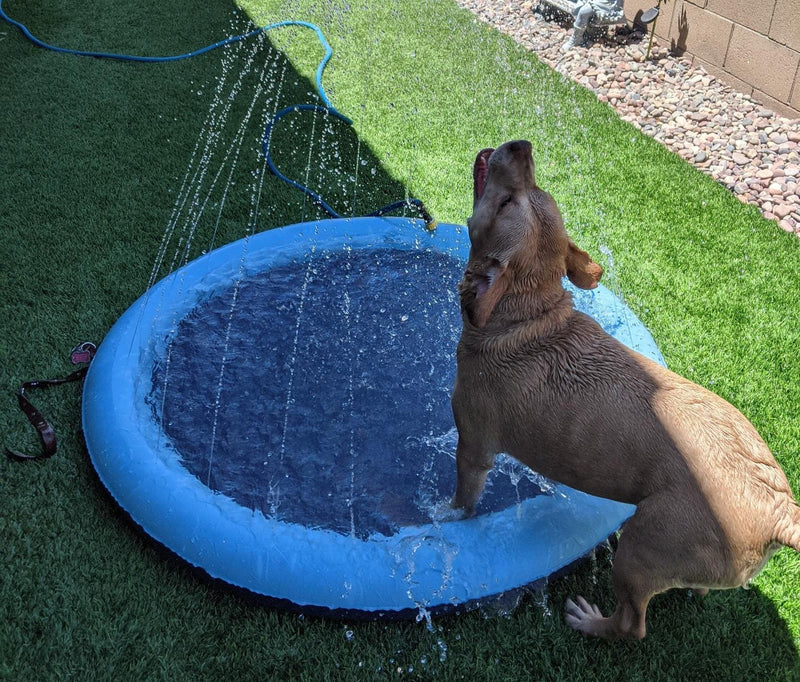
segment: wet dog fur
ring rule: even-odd
[[[635,513],[623,526],[612,569],[617,607],[608,618],[581,597],[566,602],[566,622],[581,633],[607,638],[644,638],[645,611],[652,596],[673,587],[686,587],[700,592],[746,585],[781,544],[800,550],[800,511],[786,478],[763,440],[744,416],[726,401],[616,341],[589,317],[573,309],[571,295],[561,286],[564,274],[579,288],[595,288],[603,270],[569,238],[554,199],[536,185],[530,142],[516,141],[479,152],[475,162],[473,215],[468,222],[471,248],[460,290],[463,328],[457,351],[457,375],[451,402],[458,431],[456,489],[452,505],[470,515],[479,499],[496,454],[505,452],[549,478],[591,494],[636,505]]]

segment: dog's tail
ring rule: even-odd
[[[793,500],[789,500],[784,519],[784,523],[780,524],[776,540],[782,544],[791,547],[800,553],[800,505]]]

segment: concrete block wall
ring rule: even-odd
[[[724,82],[752,97],[777,113],[790,118],[800,118],[800,0],[662,0],[661,11],[656,24],[656,36],[676,54],[684,56]],[[636,23],[642,12],[656,5],[656,0],[624,0],[625,16],[632,24]]]

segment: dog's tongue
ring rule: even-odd
[[[479,152],[476,158],[473,169],[474,189],[474,201],[477,201],[481,196],[485,188],[488,169],[488,160],[494,149],[488,148]]]

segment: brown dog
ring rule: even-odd
[[[561,285],[563,274],[582,289],[595,288],[603,270],[569,239],[554,199],[536,185],[530,142],[518,141],[478,153],[474,169],[474,207],[468,224],[472,250],[460,288],[463,328],[457,352],[457,373],[452,402],[458,432],[457,483],[453,506],[472,513],[496,454],[504,451],[546,476],[587,493],[637,505],[636,513],[623,526],[612,570],[618,606],[609,618],[581,597],[566,603],[566,622],[583,633],[605,637],[644,637],[646,606],[653,595],[674,587],[690,587],[704,594],[710,588],[731,588],[748,583],[781,544],[800,550],[800,512],[786,478],[758,433],[739,411],[719,397],[619,343],[589,317],[573,309],[571,296]]]

